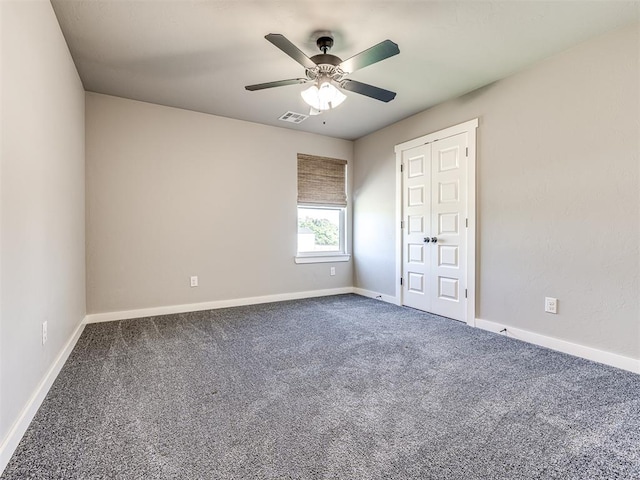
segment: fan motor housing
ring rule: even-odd
[[[330,78],[336,81],[340,81],[344,74],[338,67],[342,63],[342,59],[334,55],[327,53],[332,47],[334,43],[334,41],[332,37],[328,35],[321,35],[316,41],[316,45],[322,53],[311,57],[310,60],[317,65],[315,68],[306,70],[307,78],[310,80],[315,80],[323,76]]]
[[[319,54],[312,57],[311,56],[311,60],[317,65],[321,65],[325,64],[326,65],[338,66],[343,61],[338,57],[331,54]]]

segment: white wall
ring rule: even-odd
[[[352,263],[295,265],[297,229],[297,152],[352,160],[353,142],[97,94],[88,93],[86,97],[87,165],[87,306],[89,313],[113,312],[352,286]],[[188,281],[191,274],[199,277],[199,287],[191,288]],[[330,266],[336,266],[336,276],[329,276]]]
[[[1,1],[2,58],[1,113],[2,129],[0,199],[0,257],[1,263],[0,318],[0,444],[5,440],[11,427],[85,315],[84,144],[84,92],[50,3],[46,1]],[[41,324],[48,321],[48,343],[41,345]]]
[[[478,133],[478,174],[477,317],[633,358],[640,358],[639,259],[640,234],[639,187],[639,64],[638,25],[590,41],[513,76],[455,100],[440,105],[356,141],[354,168],[354,280],[356,287],[393,296],[395,290],[394,237],[397,224],[394,216],[395,176],[394,145],[479,116],[480,122]],[[559,315],[544,314],[544,296],[559,297]]]

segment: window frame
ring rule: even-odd
[[[298,251],[298,237],[295,238],[297,243],[295,261],[297,263],[315,263],[338,262],[344,262],[350,260],[350,254],[348,254],[346,249],[347,243],[347,207],[340,207],[333,205],[298,204],[296,209],[297,215],[297,225],[299,221],[300,208],[306,209],[331,210],[339,212],[339,249],[332,251]]]

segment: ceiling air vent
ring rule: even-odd
[[[280,117],[279,116],[279,120],[291,123],[299,124],[308,118],[308,115],[306,115],[289,111],[288,111]]]

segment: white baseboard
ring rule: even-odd
[[[93,323],[113,321],[171,314],[199,311],[266,303],[342,294],[354,293],[353,287],[344,287],[340,288],[308,291],[232,299],[189,304],[155,307],[123,311],[90,314],[85,317],[85,323]]]
[[[363,296],[379,300],[396,305],[399,305],[399,301],[396,297],[360,288],[354,287],[352,290],[353,293]]]
[[[52,385],[76,344],[85,327],[84,322],[81,322],[71,336],[29,399],[7,435],[2,441],[0,445],[0,475],[2,474],[15,450],[38,410]]]
[[[475,323],[476,327],[496,333],[500,333],[513,338],[561,352],[636,373],[640,373],[640,359],[636,359],[597,349],[555,338],[482,319],[476,318]],[[506,328],[505,332],[500,331]]]

